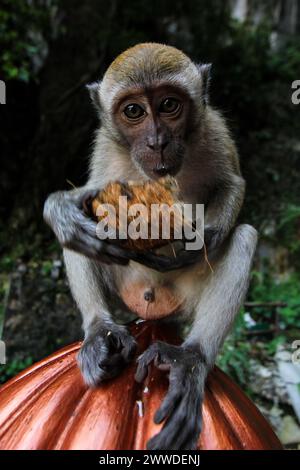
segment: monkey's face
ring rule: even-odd
[[[113,111],[114,121],[120,132],[124,143],[129,149],[131,157],[136,165],[150,178],[155,179],[168,174],[175,175],[180,169],[184,158],[188,116],[190,108],[190,97],[177,87],[167,85],[148,88],[137,88],[128,90],[116,100]]]

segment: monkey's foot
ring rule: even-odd
[[[206,379],[207,369],[202,356],[198,350],[182,346],[176,346],[161,342],[156,342],[149,347],[138,359],[138,366],[136,374],[136,379],[139,383],[147,376],[149,364],[153,361],[155,366],[160,369],[169,371],[169,389],[160,407],[157,411],[154,418],[155,423],[158,424],[165,420],[165,422],[160,432],[147,442],[147,448],[151,450],[192,450],[196,448],[197,443],[201,430],[202,415],[201,411],[205,379]]]
[[[105,380],[109,379],[118,375],[121,371],[132,359],[136,348],[136,342],[124,327],[115,326],[111,329],[108,327],[102,328],[85,340],[81,348],[77,357],[78,363],[85,382],[89,387],[95,387]]]

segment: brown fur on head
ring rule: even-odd
[[[188,137],[199,126],[206,102],[208,66],[198,66],[180,50],[170,46],[152,43],[146,43],[137,45],[120,54],[112,63],[105,74],[103,80],[89,87],[93,101],[98,107],[103,128],[118,143],[128,150],[135,166],[150,178],[156,178],[168,174],[175,175],[180,170],[185,154]],[[135,113],[136,117],[128,116],[127,110]]]

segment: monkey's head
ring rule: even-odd
[[[210,65],[197,65],[181,51],[173,47],[154,43],[146,43],[137,45],[125,51],[115,59],[106,72],[102,81],[88,86],[92,98],[99,111],[101,123],[107,134],[119,144],[127,148],[134,164],[152,180],[167,174],[174,175],[178,173],[184,160],[188,139],[201,123],[207,100],[207,91]]]

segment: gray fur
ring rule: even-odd
[[[101,104],[100,97],[99,93],[101,85],[101,81],[97,81],[86,85],[86,87],[90,95],[90,97],[99,115],[100,118],[101,116]]]
[[[208,64],[200,64],[197,66],[199,71],[202,78],[203,86],[203,102],[206,106],[209,102],[209,89],[211,77],[211,72],[212,64],[210,63]]]

